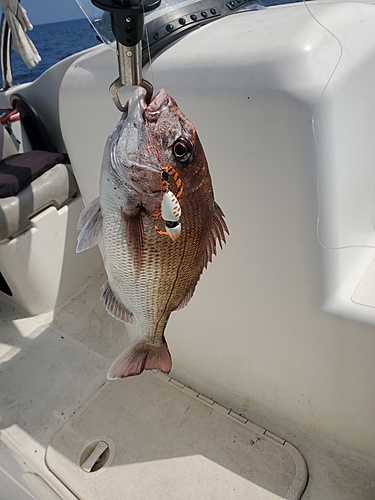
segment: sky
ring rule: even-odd
[[[26,10],[31,23],[35,25],[75,19],[84,17],[82,12],[78,6],[75,0],[21,0],[21,4]]]

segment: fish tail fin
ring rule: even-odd
[[[172,359],[166,342],[164,341],[162,344],[155,346],[142,341],[136,341],[116,359],[108,370],[107,379],[112,380],[137,375],[141,373],[145,370],[158,369],[166,373],[169,373],[172,367]]]

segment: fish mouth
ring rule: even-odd
[[[132,123],[136,123],[142,121],[152,123],[157,121],[162,113],[168,108],[176,103],[162,87],[151,99],[149,103],[147,103],[147,91],[142,87],[138,87],[132,97],[128,102],[127,120],[131,118]]]
[[[161,113],[169,107],[174,104],[174,100],[168,94],[165,89],[160,89],[151,99],[149,103],[147,103],[147,93],[146,89],[140,86],[135,91],[133,95],[128,101],[125,119],[130,119],[134,124],[141,121],[156,122]]]
[[[147,99],[148,95],[146,89],[140,86],[135,91],[127,103],[126,108],[111,137],[111,163],[118,176],[127,184],[139,192],[150,194],[161,193],[161,177],[162,169],[157,154],[150,154],[153,148],[149,129],[153,123],[157,122],[163,112],[175,102],[164,89],[159,90],[148,104]]]
[[[173,100],[164,89],[161,89],[151,100],[147,107],[144,111],[144,119],[151,123],[158,120],[162,112],[166,110],[169,106],[175,102]]]
[[[146,124],[145,113],[149,105],[146,100],[147,96],[147,92],[145,88],[141,87],[137,87],[134,93],[126,104],[126,108],[114,130],[111,137],[111,163],[120,174],[121,170],[125,175],[125,170],[146,170],[160,175],[160,167],[146,162],[137,161],[133,159],[128,159],[132,152],[135,157],[139,150],[139,146],[142,142],[142,129]],[[121,138],[126,133],[126,145],[120,145]],[[121,162],[119,156],[119,151],[122,151],[122,157]]]

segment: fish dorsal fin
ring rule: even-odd
[[[141,272],[143,252],[144,246],[144,228],[141,208],[139,207],[135,213],[129,213],[123,209],[122,211],[123,215],[123,219],[125,223],[125,236],[126,242],[130,249],[132,256],[133,263],[135,270],[137,278],[139,278]]]
[[[216,202],[214,202],[214,210],[213,221],[210,234],[207,243],[206,249],[202,263],[194,279],[188,292],[176,310],[179,310],[185,307],[193,296],[195,289],[204,270],[212,260],[212,256],[216,254],[216,245],[218,241],[221,249],[223,243],[226,243],[225,233],[230,234],[224,218],[224,213]]]
[[[98,197],[85,207],[80,216],[78,221],[77,228],[81,231],[78,237],[78,241],[76,251],[78,253],[93,247],[101,241],[102,235],[101,233],[102,223],[101,209]]]
[[[115,296],[109,283],[106,281],[102,287],[101,297],[100,297],[103,301],[107,311],[110,315],[119,320],[128,323],[134,324],[135,320],[133,314],[124,307]]]

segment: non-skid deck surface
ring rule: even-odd
[[[107,383],[62,429],[53,439],[47,450],[46,459],[49,468],[79,499],[122,500],[166,500],[197,500],[244,499],[258,500],[299,499],[306,484],[307,472],[303,458],[295,448],[235,414],[161,374],[145,373],[138,377]],[[99,441],[102,448],[94,448]]]

